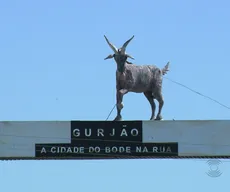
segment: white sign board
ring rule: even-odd
[[[14,121],[8,122],[6,121],[0,122],[0,159],[96,159],[119,158],[124,158],[128,159],[135,158],[173,158],[216,157],[230,157],[230,142],[229,138],[230,132],[230,121],[226,120],[213,120],[209,121],[201,120],[197,121],[192,121]]]

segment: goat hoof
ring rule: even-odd
[[[156,119],[154,120],[162,120],[163,119],[161,115],[157,115]]]
[[[155,117],[151,117],[150,120],[150,121],[155,120]]]
[[[121,116],[117,116],[114,120],[115,121],[122,121],[122,117]]]

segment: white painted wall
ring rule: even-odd
[[[26,121],[20,122],[0,122],[0,157],[35,157],[35,143],[70,143],[70,121],[62,121],[64,122],[56,121],[58,122],[52,121],[43,122],[37,121],[31,121],[26,122]]]
[[[144,132],[143,133],[143,142],[179,142],[179,156],[202,156],[225,155],[230,155],[230,120],[209,120],[197,121],[155,121],[154,122],[148,121],[143,121]]]

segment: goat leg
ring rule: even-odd
[[[156,106],[154,100],[154,98],[151,91],[147,91],[149,92],[144,92],[145,97],[146,97],[149,102],[150,103],[152,112],[150,120],[154,120],[155,116],[155,110]]]
[[[117,90],[117,94],[116,92],[117,96],[116,94],[117,100],[116,106],[117,108],[117,115],[115,119],[113,120],[116,121],[120,121],[122,120],[121,111],[123,107],[124,107],[122,103],[123,99],[123,96],[129,91],[125,89],[124,89]]]
[[[156,100],[157,100],[159,104],[159,108],[157,116],[155,120],[162,120],[163,118],[161,114],[162,109],[164,104],[164,100],[162,95],[161,92],[158,92],[157,96],[156,94]]]

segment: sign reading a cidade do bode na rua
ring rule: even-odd
[[[143,131],[145,131],[142,126],[142,121],[75,121],[71,121],[70,134],[71,139],[71,143],[45,144],[36,144],[36,157],[47,157],[86,158],[102,158],[102,159],[106,158],[115,157],[122,158],[134,156],[134,157],[149,156],[155,157],[157,156],[161,157],[166,156],[178,156],[178,143],[150,143],[149,141],[145,143],[143,140]]]

